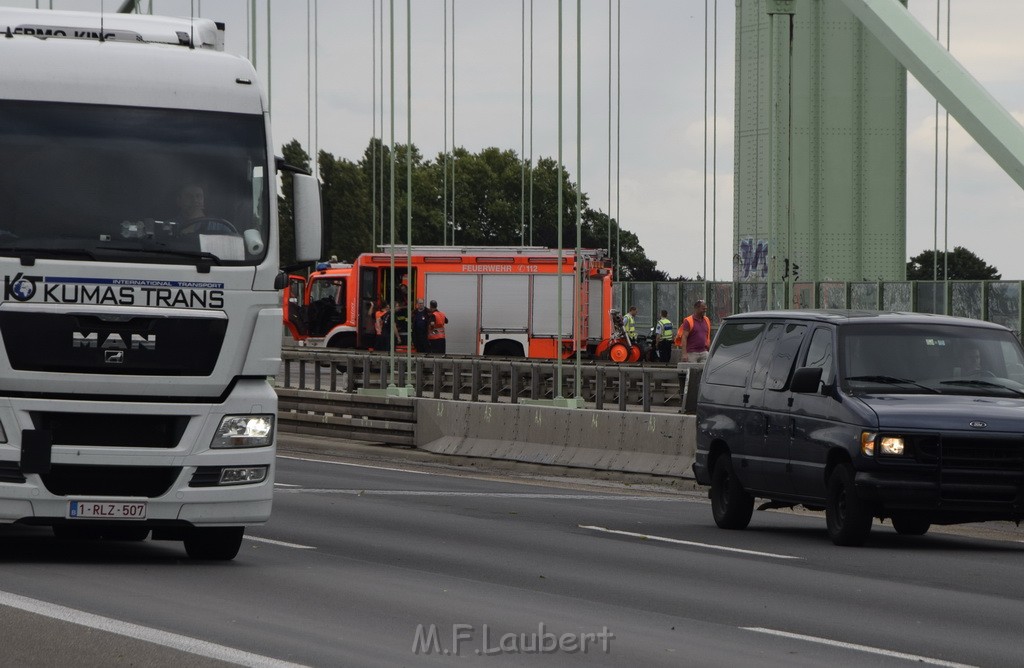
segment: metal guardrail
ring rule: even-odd
[[[563,364],[562,387],[557,387],[556,362],[547,360],[525,360],[521,358],[487,358],[414,356],[409,366],[405,357],[396,357],[394,378],[390,378],[390,360],[387,354],[290,347],[282,351],[283,365],[276,381],[282,401],[302,398],[292,390],[353,394],[361,388],[383,390],[392,383],[397,387],[408,387],[412,397],[515,404],[524,399],[538,400],[577,396],[575,370],[571,364]],[[590,408],[625,411],[693,412],[702,364],[636,366],[611,364],[589,361],[581,367],[579,394]]]
[[[321,436],[332,436],[397,445],[414,446],[416,422],[415,400],[401,397],[366,397],[347,393],[278,387],[278,429],[282,432]]]

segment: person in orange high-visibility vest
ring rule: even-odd
[[[438,309],[436,300],[430,300],[430,310],[433,317],[428,334],[428,340],[431,354],[446,354],[446,337],[445,326],[449,321],[443,312]]]
[[[707,307],[704,300],[698,299],[694,304],[692,314],[684,318],[678,329],[675,342],[676,346],[682,348],[681,361],[686,362],[702,362],[706,361],[711,342],[711,321],[706,315]]]

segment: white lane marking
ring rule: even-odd
[[[817,637],[758,627],[739,627],[745,630],[821,644],[894,658],[952,668],[975,668],[969,664],[964,664],[878,648]]]
[[[292,488],[301,487],[301,485],[294,484],[290,484],[278,482],[274,482],[275,487]]]
[[[244,666],[289,668],[301,665],[243,651],[190,637],[130,623],[6,592],[0,591],[0,605],[18,609],[50,618],[112,633],[122,636],[155,644],[196,655]]]
[[[280,541],[256,536],[244,535],[243,538],[247,540],[297,549],[311,550],[315,550],[316,547]]]
[[[278,458],[315,463],[319,463],[370,469],[425,475],[442,475],[438,473],[405,469],[352,463],[301,457],[281,455],[277,455]]]
[[[676,539],[653,535],[610,529],[603,527],[584,525],[578,525],[579,528],[583,529],[656,541],[729,552],[780,559],[792,559],[803,560],[801,557],[756,551],[698,542]]]
[[[282,493],[299,494],[311,493],[318,494],[338,494],[360,496],[405,496],[428,497],[474,497],[497,498],[547,499],[623,501],[685,502],[689,499],[669,497],[653,497],[634,495],[620,495],[530,493],[467,492],[446,491],[388,490],[358,489],[303,488],[277,490]]]

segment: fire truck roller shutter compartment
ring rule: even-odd
[[[555,337],[559,335],[558,326],[558,275],[553,275],[533,276],[532,323],[533,335],[537,337]],[[573,334],[574,284],[574,277],[571,271],[561,276],[562,291],[561,336],[571,338]]]
[[[449,321],[446,331],[446,353],[459,354],[478,354],[477,345],[477,330],[479,318],[479,275],[471,275],[430,273],[426,275],[425,292],[427,305],[433,300],[437,301],[439,310],[445,313]]]

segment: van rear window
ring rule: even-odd
[[[759,337],[765,328],[765,322],[729,322],[724,325],[716,340],[708,360],[704,375],[704,382],[715,384],[742,387],[746,385],[746,380],[754,361],[754,355]]]

